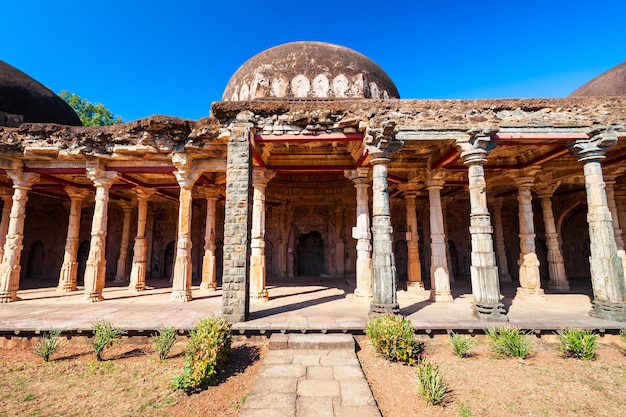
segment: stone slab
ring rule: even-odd
[[[352,335],[346,334],[290,334],[289,337],[288,345],[290,349],[350,349],[355,350],[355,343]]]
[[[297,399],[296,412],[297,417],[334,417],[333,398],[331,397],[300,397]]]
[[[297,393],[299,397],[305,396],[312,397],[336,397],[340,396],[341,391],[338,381],[325,381],[321,382],[317,380],[303,380],[298,383]]]
[[[285,334],[275,333],[270,336],[268,348],[270,350],[283,350],[288,349],[289,335]]]

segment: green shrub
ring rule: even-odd
[[[410,320],[400,316],[388,314],[390,315],[375,316],[367,322],[366,332],[376,350],[384,356],[387,360],[402,362],[409,365],[419,362],[420,357],[423,353],[424,347],[423,343],[417,341],[414,336],[414,330]]]
[[[121,341],[121,336],[126,333],[112,324],[111,322],[99,321],[94,324],[92,328],[94,335],[94,340],[92,343],[92,347],[98,361],[103,361],[102,355],[104,350],[112,347]]]
[[[61,333],[61,330],[51,330],[47,335],[43,335],[40,342],[34,347],[34,352],[39,356],[44,359],[44,361],[48,362],[51,356],[61,348],[63,344],[63,340],[59,337]]]
[[[171,327],[160,330],[157,334],[152,335],[152,340],[154,348],[160,360],[162,361],[166,359],[174,345],[176,341],[176,328]]]
[[[443,381],[443,376],[440,371],[438,366],[425,358],[417,364],[417,390],[420,397],[430,405],[437,405],[441,406],[445,405],[446,397],[449,390]]]
[[[558,332],[559,343],[559,351],[565,356],[579,359],[590,360],[595,359],[597,348],[597,335],[588,330],[572,329],[564,329]]]
[[[622,340],[625,344],[626,345],[626,331],[622,330],[621,330],[619,334],[619,336],[620,336]],[[626,346],[623,348],[626,350]]]
[[[492,355],[496,358],[514,357],[523,359],[527,357],[532,353],[533,347],[533,343],[529,339],[525,333],[518,328],[511,326],[504,326],[502,327],[491,327],[486,330]]]
[[[226,364],[231,345],[230,325],[224,319],[213,317],[203,319],[198,323],[195,329],[190,332],[190,338],[186,349],[184,375],[173,378],[173,388],[185,390],[189,393],[217,383],[219,374],[224,368]]]
[[[454,333],[450,333],[450,338],[449,343],[452,348],[457,356],[461,358],[469,357],[470,355],[469,351],[474,347],[476,343],[473,339],[466,337],[462,337],[459,335]]]

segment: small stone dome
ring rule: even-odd
[[[11,122],[5,119],[13,115],[22,116],[21,122],[28,123],[53,123],[76,126],[81,126],[82,124],[79,118],[72,108],[62,99],[36,80],[0,59],[0,125],[16,125],[15,121]]]
[[[368,98],[378,99],[399,98],[399,94],[393,82],[381,67],[365,56],[348,48],[328,43],[318,42],[293,42],[271,48],[256,55],[247,61],[236,71],[227,84],[222,99],[226,101],[240,101],[269,98],[300,99],[323,99]]]
[[[582,86],[569,95],[569,97],[611,96],[626,96],[626,62],[623,62],[598,76]]]

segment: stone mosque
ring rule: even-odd
[[[2,201],[0,228],[0,303],[19,301],[19,290],[37,285],[56,287],[59,292],[84,291],[84,299],[104,303],[103,289],[109,285],[128,286],[129,295],[139,297],[152,280],[170,278],[172,303],[192,301],[195,292],[222,290],[222,315],[233,323],[247,320],[251,303],[268,300],[267,279],[278,279],[298,284],[323,277],[328,282],[352,282],[354,295],[370,303],[370,313],[398,312],[397,291],[428,291],[433,302],[450,303],[455,283],[471,285],[473,300],[471,313],[479,320],[507,321],[500,295],[501,283],[517,286],[516,298],[543,300],[546,292],[574,292],[586,287],[592,295],[592,316],[626,322],[626,256],[622,226],[626,229],[626,62],[597,77],[565,98],[536,99],[444,100],[401,99],[394,83],[378,64],[351,49],[321,42],[294,42],[267,49],[244,63],[231,78],[221,100],[212,104],[209,116],[195,121],[160,115],[107,127],[83,127],[73,110],[39,82],[0,60],[0,197]]]

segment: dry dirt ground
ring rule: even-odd
[[[614,336],[606,336],[600,340],[597,360],[589,361],[562,358],[556,348],[556,340],[544,337],[535,340],[535,354],[527,360],[505,359],[491,359],[486,343],[474,347],[474,356],[464,359],[457,358],[447,344],[446,337],[425,340],[427,356],[438,364],[451,391],[445,408],[428,406],[418,397],[415,388],[415,368],[388,362],[376,355],[366,337],[359,337],[359,358],[384,417],[431,416],[612,416],[622,416],[626,407],[626,356],[621,340]],[[219,385],[189,396],[171,388],[171,378],[181,373],[184,360],[184,340],[174,347],[171,358],[164,362],[158,360],[151,346],[125,343],[105,353],[103,362],[97,362],[89,346],[66,347],[47,364],[28,348],[0,349],[0,416],[203,416],[236,416],[253,382],[267,349],[267,341],[239,339],[234,341],[230,364]]]

